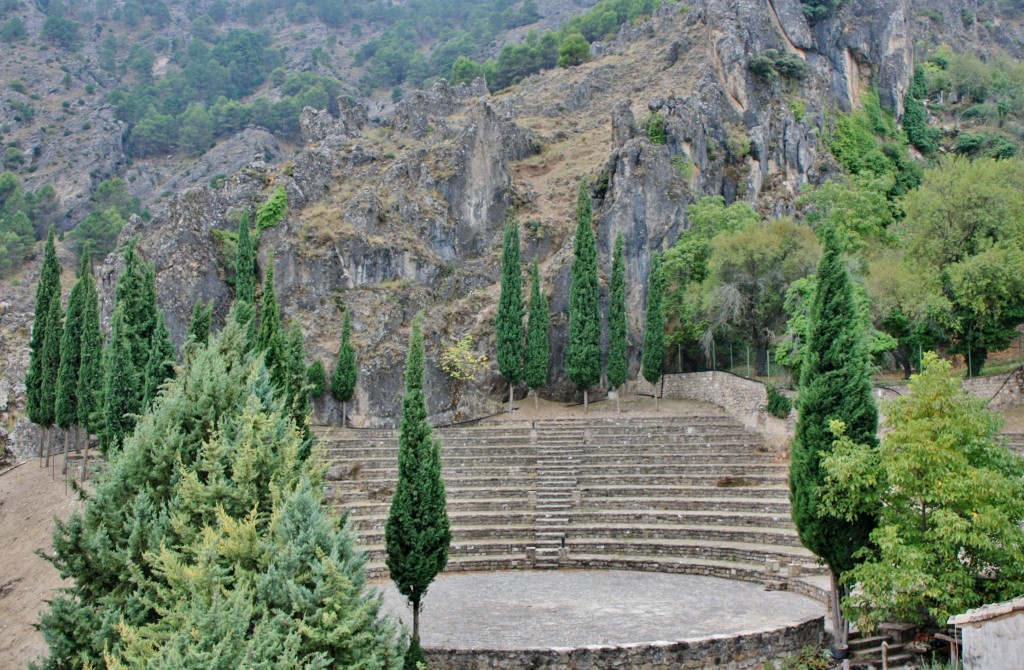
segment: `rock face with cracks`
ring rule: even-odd
[[[141,255],[156,265],[159,299],[174,339],[181,344],[195,299],[215,300],[217,319],[223,320],[232,300],[233,265],[230,240],[240,214],[258,207],[278,185],[289,192],[289,213],[278,226],[263,231],[259,243],[260,272],[274,254],[276,288],[285,321],[301,320],[309,354],[332,368],[339,340],[343,305],[353,308],[353,338],[361,370],[349,415],[356,426],[394,425],[398,415],[402,365],[411,317],[424,309],[429,411],[435,424],[497,412],[505,387],[493,360],[471,380],[454,380],[439,368],[441,353],[468,333],[474,336],[475,354],[494,358],[494,320],[500,270],[501,230],[508,216],[516,216],[521,226],[524,264],[537,258],[552,311],[550,379],[542,394],[567,401],[576,395],[562,368],[568,319],[566,313],[576,187],[582,178],[591,182],[602,282],[610,273],[612,244],[618,232],[624,236],[632,379],[638,364],[650,253],[666,249],[688,225],[686,206],[705,193],[751,201],[764,215],[790,213],[800,186],[822,182],[838,169],[820,142],[834,113],[854,108],[872,85],[885,106],[898,115],[912,71],[914,41],[940,35],[970,40],[971,29],[950,19],[940,28],[919,19],[917,3],[900,0],[849,0],[834,18],[809,24],[798,0],[703,0],[687,7],[667,6],[594,50],[600,57],[582,66],[536,74],[505,91],[490,96],[482,80],[453,87],[442,80],[426,91],[411,93],[384,118],[371,122],[365,108],[342,100],[340,117],[308,108],[300,120],[303,148],[279,166],[251,160],[215,190],[199,184],[178,194],[166,211],[147,223],[134,219],[122,236],[138,236]],[[806,64],[806,75],[796,80],[759,78],[750,72],[750,61],[770,49],[796,57]],[[100,272],[106,318],[121,260],[114,254]],[[653,144],[646,130],[653,114],[665,125],[665,144]],[[341,417],[333,402],[318,402],[318,419],[332,421]],[[944,17],[960,17],[960,2],[940,0]]]

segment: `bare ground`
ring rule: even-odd
[[[80,505],[77,494],[70,490],[65,495],[65,486],[58,473],[56,481],[52,480],[50,469],[40,469],[36,460],[30,460],[12,470],[0,470],[0,532],[0,668],[20,668],[42,656],[47,651],[42,635],[33,628],[46,602],[63,583],[54,567],[35,553],[40,550],[50,552],[54,517],[64,519]]]

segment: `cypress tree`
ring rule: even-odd
[[[104,379],[103,362],[103,345],[99,319],[98,294],[89,263],[83,262],[84,273],[82,279],[81,355],[77,391],[77,407],[78,425],[85,433],[82,469],[82,480],[88,479],[88,469],[89,433],[98,434],[102,432],[103,420],[102,410],[103,398],[102,388]]]
[[[644,378],[654,386],[655,408],[657,409],[658,392],[657,383],[661,379],[664,357],[664,323],[662,307],[662,300],[664,284],[660,254],[656,253],[652,257],[651,268],[648,281],[647,307],[645,331],[641,365]]]
[[[535,410],[538,404],[537,397],[537,390],[547,384],[549,348],[549,311],[547,297],[541,292],[538,264],[535,257],[532,268],[531,279],[531,293],[525,356],[524,376],[526,384],[534,391]]]
[[[824,232],[824,251],[818,267],[818,281],[810,311],[805,358],[801,368],[799,415],[792,447],[790,477],[790,494],[793,518],[803,545],[828,563],[832,577],[833,620],[839,644],[846,643],[847,624],[840,618],[838,603],[841,597],[838,581],[842,574],[854,567],[856,551],[867,545],[876,520],[864,514],[851,521],[821,514],[820,490],[826,478],[821,465],[822,454],[831,452],[834,438],[829,428],[829,421],[840,420],[846,424],[848,437],[856,443],[877,446],[877,411],[871,391],[870,355],[867,350],[862,318],[857,313],[851,284],[835,232],[828,227]]]
[[[286,361],[285,396],[288,413],[305,436],[309,436],[308,421],[310,407],[307,380],[306,358],[303,333],[299,320],[293,320],[287,333],[285,345]]]
[[[193,347],[205,345],[209,337],[212,319],[213,301],[205,302],[199,297],[196,301],[191,317],[187,335],[187,343]]]
[[[341,403],[342,411],[342,426],[345,426],[346,414],[346,403],[353,398],[358,372],[355,351],[350,339],[351,335],[350,309],[346,307],[343,322],[341,342],[339,348],[337,362],[331,379],[331,393],[335,400]]]
[[[577,212],[577,228],[574,249],[574,260],[571,270],[571,282],[569,306],[569,325],[566,367],[568,375],[573,382],[584,394],[584,408],[588,410],[588,389],[599,381],[601,369],[600,352],[600,323],[598,297],[598,279],[596,246],[592,224],[592,203],[588,185],[584,180],[579,186]]]
[[[149,407],[155,399],[162,384],[169,379],[174,378],[175,350],[169,332],[166,326],[163,310],[158,310],[157,323],[153,333],[150,348],[150,354],[145,373],[144,407]]]
[[[47,318],[46,335],[43,344],[42,366],[41,373],[45,381],[41,386],[39,406],[39,425],[46,429],[46,460],[47,466],[52,453],[52,427],[56,418],[56,400],[57,380],[61,357],[60,345],[63,333],[63,313],[59,293],[52,298]]]
[[[66,463],[72,426],[79,423],[77,411],[77,398],[81,353],[83,298],[85,276],[91,272],[88,248],[84,248],[82,256],[79,278],[71,292],[60,347],[60,361],[56,384],[55,422],[65,431],[64,456],[64,469],[66,474]]]
[[[625,287],[624,241],[621,233],[616,236],[613,255],[608,323],[609,327],[609,352],[606,373],[609,386],[617,390],[627,379],[627,329]],[[617,397],[616,402],[617,411],[621,408]]]
[[[256,267],[255,249],[250,234],[250,223],[247,213],[240,219],[237,243],[236,261],[235,300],[255,304]]]
[[[307,369],[306,374],[306,378],[309,389],[309,393],[312,397],[317,398],[321,397],[326,389],[326,375],[323,363],[319,360],[314,360]]]
[[[124,439],[133,429],[136,417],[142,410],[142,398],[136,393],[142,386],[145,368],[137,368],[132,361],[132,330],[126,323],[126,314],[124,305],[117,305],[113,316],[110,342],[105,353],[105,374],[103,387],[104,399],[103,415],[104,423],[100,445],[102,451],[109,457],[120,447]]]
[[[520,246],[518,223],[513,219],[506,223],[504,237],[501,286],[496,327],[497,350],[499,370],[509,383],[509,412],[512,412],[513,395],[515,385],[523,381],[523,309]]]
[[[445,487],[441,472],[441,442],[432,438],[432,430],[427,421],[427,407],[424,389],[424,350],[420,315],[413,324],[406,369],[406,391],[403,399],[398,452],[398,478],[385,528],[386,562],[391,577],[400,593],[408,599],[413,611],[413,640],[418,644],[420,611],[423,597],[434,578],[446,566],[451,535],[446,508]]]
[[[120,307],[124,313],[120,335],[125,341],[119,344],[132,369],[133,373],[121,381],[132,383],[131,387],[124,387],[118,392],[125,394],[124,402],[136,412],[142,407],[145,391],[145,372],[150,356],[149,349],[157,319],[156,306],[155,271],[153,266],[143,262],[136,249],[136,240],[132,239],[125,252],[125,267],[118,278],[115,296],[115,308]]]
[[[43,407],[42,399],[44,386],[53,382],[44,375],[43,352],[52,300],[59,300],[61,267],[56,256],[54,227],[50,226],[39,281],[37,286],[33,325],[30,341],[30,361],[26,379],[26,407],[29,419],[35,424],[43,426],[46,413]],[[46,430],[40,432],[39,457],[43,456],[43,441]]]
[[[273,257],[271,258],[264,283],[260,325],[257,340],[257,350],[264,354],[264,361],[272,380],[278,388],[284,389],[286,381],[286,355],[280,323],[280,314],[273,285],[274,275]]]

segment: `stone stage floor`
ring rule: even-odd
[[[710,577],[627,571],[528,570],[479,573],[456,573],[439,576],[428,589],[420,619],[422,646],[464,649],[525,649],[612,645],[683,640],[773,630],[825,615],[825,605],[809,598],[784,591],[765,591],[762,585]],[[385,607],[411,627],[411,611],[391,582],[379,585],[385,594]]]

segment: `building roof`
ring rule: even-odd
[[[1024,612],[1024,596],[1007,601],[986,605],[981,607],[969,610],[962,614],[951,617],[948,621],[949,624],[956,625],[961,625],[979,623],[1008,615],[1017,612]]]

